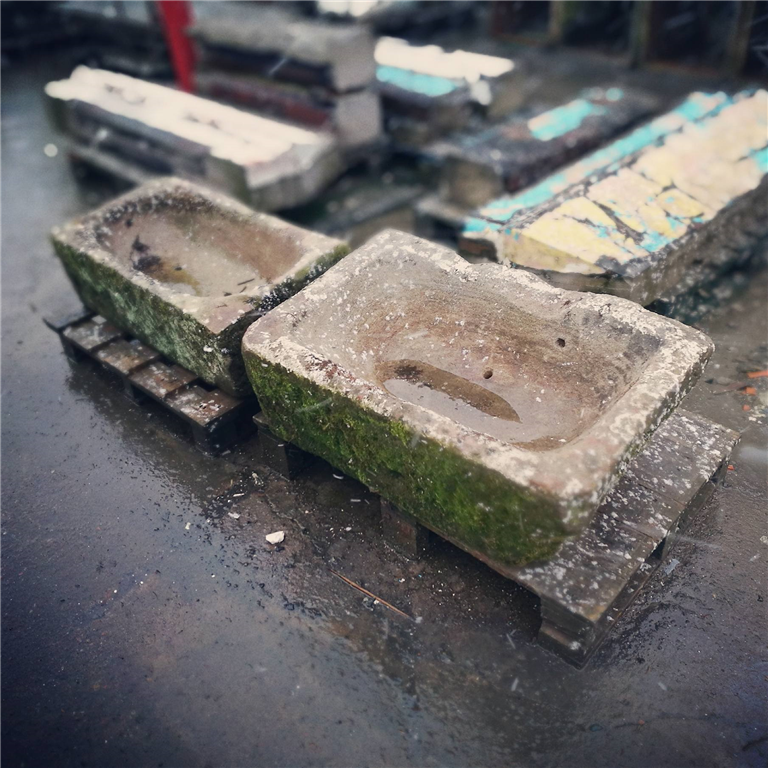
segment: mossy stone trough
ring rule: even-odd
[[[250,323],[313,279],[347,253],[347,245],[333,238],[316,234],[253,210],[227,197],[173,177],[150,182],[84,217],[52,231],[53,245],[84,304],[208,382],[235,396],[250,393],[240,350],[242,335]]]
[[[583,529],[631,456],[638,451],[699,376],[713,348],[708,338],[697,331],[649,312],[623,299],[558,290],[531,274],[497,265],[472,266],[448,249],[390,229],[357,250],[308,287],[254,323],[243,337],[243,352],[247,371],[268,423],[278,435],[352,475],[449,540],[496,566],[511,566],[551,556],[566,537]]]

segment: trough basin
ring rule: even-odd
[[[153,181],[52,232],[54,247],[84,304],[210,383],[235,396],[250,392],[240,353],[241,336],[251,322],[336,262],[349,250],[343,242],[296,227],[271,216],[255,212],[240,203],[185,181],[172,178]]]
[[[701,333],[618,298],[560,290],[531,274],[496,264],[472,266],[449,249],[388,229],[345,258],[318,280],[253,324],[243,338],[246,369],[269,425],[280,436],[351,474],[429,527],[470,552],[497,565],[513,565],[550,557],[566,537],[583,529],[625,465],[695,382],[712,351],[712,343]]]

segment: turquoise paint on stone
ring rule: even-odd
[[[465,223],[464,230],[465,233],[470,232],[481,232],[487,230],[497,231],[501,229],[501,224],[474,217],[470,217]]]
[[[670,243],[671,240],[659,232],[649,232],[644,235],[642,240],[640,243],[641,247],[649,253],[657,252]]]
[[[405,69],[380,64],[377,68],[377,78],[380,82],[390,84],[403,89],[431,97],[437,97],[449,94],[459,88],[459,84],[447,78],[418,73]]]
[[[544,113],[528,123],[531,132],[534,137],[543,141],[549,141],[579,128],[587,117],[604,115],[606,111],[604,107],[595,104],[585,99],[577,99],[567,104]]]
[[[758,167],[763,174],[768,173],[768,146],[761,149],[751,153],[751,157],[756,161]]]
[[[626,136],[597,151],[570,168],[568,177],[563,171],[553,174],[537,184],[513,196],[501,196],[482,207],[475,217],[470,218],[464,228],[465,233],[480,232],[486,229],[500,229],[490,226],[491,222],[504,225],[516,214],[541,204],[571,185],[583,181],[595,172],[617,170],[624,159],[670,133],[680,129],[666,127],[670,114],[683,117],[687,122],[716,115],[725,107],[733,103],[733,99],[722,92],[713,94],[694,94],[672,111],[635,130]],[[712,98],[718,99],[714,107],[703,102]],[[575,168],[579,168],[579,174],[574,173]],[[764,157],[762,162],[768,162]]]

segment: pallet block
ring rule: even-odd
[[[204,388],[195,374],[164,359],[160,353],[127,334],[103,318],[87,310],[80,310],[58,319],[45,319],[46,325],[58,334],[67,357],[76,362],[90,357],[120,379],[126,395],[135,402],[141,402],[147,398],[155,401],[187,424],[197,447],[207,453],[215,454],[227,449],[253,431],[251,416],[258,407],[254,397],[235,398],[218,389]]]
[[[270,430],[266,421],[261,413],[257,413],[252,419],[257,429],[260,461],[288,480],[293,480],[314,460],[313,456],[294,445],[279,438]]]

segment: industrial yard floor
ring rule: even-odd
[[[62,152],[50,158],[43,148],[59,141],[45,122],[40,88],[47,76],[64,74],[49,65],[4,67],[2,101],[2,583],[2,757],[4,766],[668,766],[764,766],[768,758],[768,671],[766,469],[768,379],[754,379],[758,395],[718,391],[768,364],[767,274],[753,276],[748,288],[699,324],[718,343],[715,358],[684,407],[744,433],[726,482],[698,517],[666,567],[659,570],[586,669],[579,671],[535,645],[535,599],[458,550],[442,544],[420,564],[406,560],[385,547],[365,489],[319,463],[303,478],[290,484],[255,463],[250,442],[219,460],[203,457],[163,413],[129,403],[114,383],[90,365],[71,365],[40,317],[70,303],[71,290],[48,242],[49,228],[99,203],[98,193],[76,186]],[[341,573],[410,615],[410,621],[350,587],[330,570]],[[263,536],[285,529],[285,543],[271,548]]]

